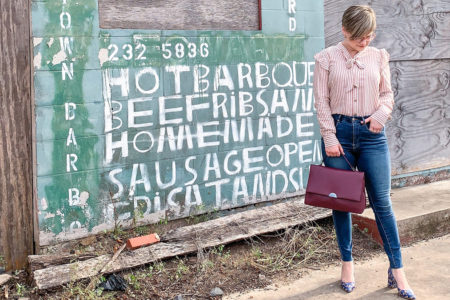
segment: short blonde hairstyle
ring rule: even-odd
[[[374,10],[370,6],[364,5],[355,5],[350,7],[346,9],[342,17],[342,25],[345,29],[345,30],[351,34],[350,38],[353,39],[362,37],[376,30],[376,16]]]

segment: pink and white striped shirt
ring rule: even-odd
[[[385,49],[379,49],[372,47],[367,47],[352,58],[349,51],[339,42],[337,45],[326,48],[314,56],[315,60],[314,81],[313,86],[315,102],[320,129],[326,147],[337,145],[336,130],[333,119],[331,114],[340,114],[350,116],[366,116],[370,115],[383,126],[390,117],[394,102],[390,79],[389,55]]]

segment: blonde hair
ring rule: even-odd
[[[355,5],[350,7],[346,9],[342,17],[342,25],[345,29],[345,30],[351,34],[350,38],[352,39],[362,37],[376,30],[376,16],[374,10],[370,6],[364,5]]]

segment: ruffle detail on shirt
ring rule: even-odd
[[[325,54],[325,50],[322,51],[314,55],[314,59],[319,63],[320,67],[328,71],[329,69],[329,59],[326,53]]]

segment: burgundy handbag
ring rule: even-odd
[[[306,191],[305,200],[305,204],[342,211],[357,213],[362,213],[366,207],[365,186],[364,172],[356,171],[344,155],[345,159],[353,171],[332,168],[319,165],[311,165]]]

